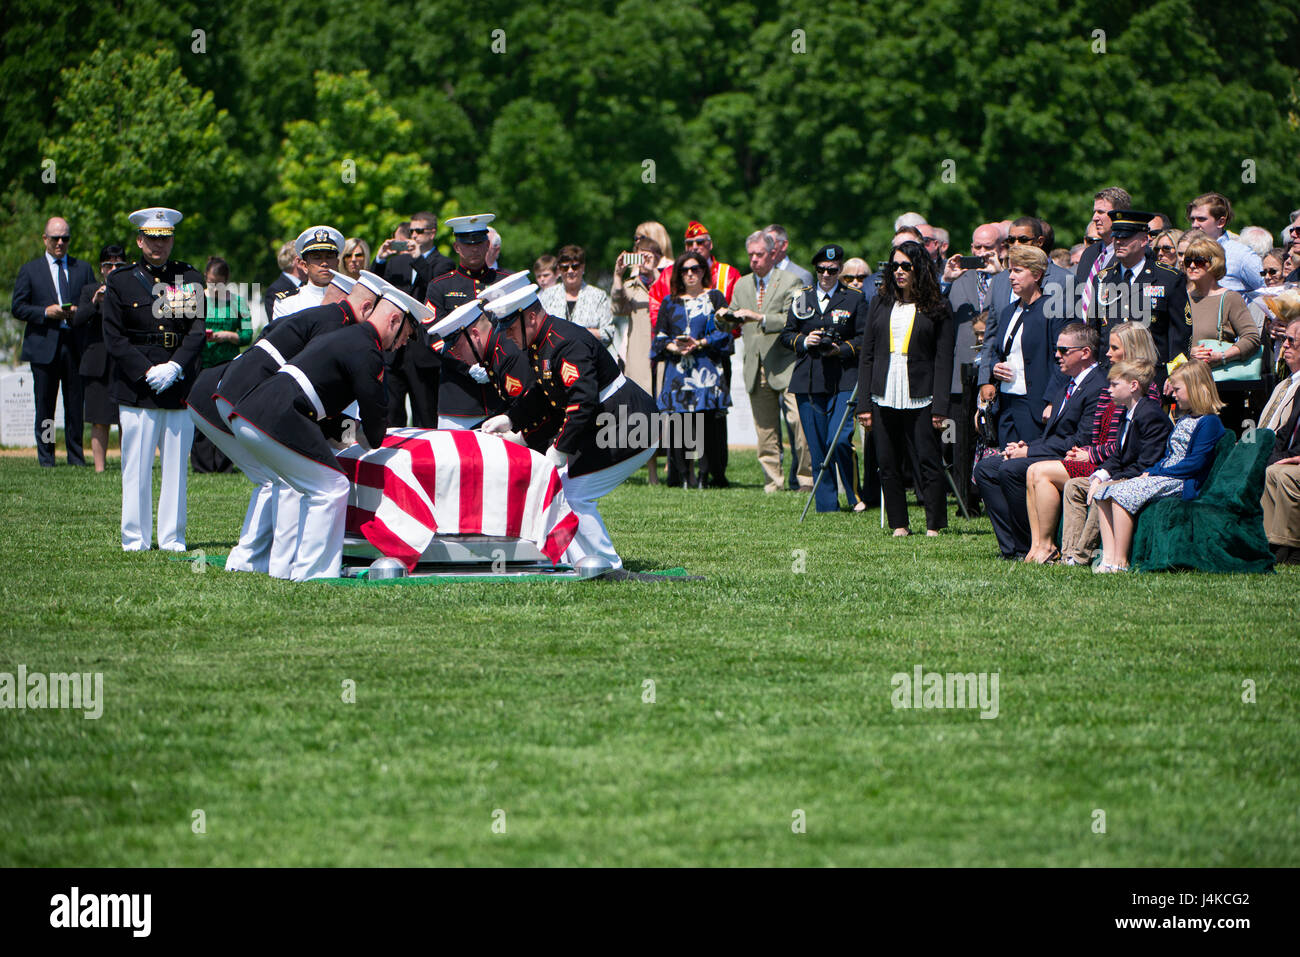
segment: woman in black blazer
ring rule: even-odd
[[[927,535],[935,536],[947,525],[947,509],[942,457],[935,431],[946,427],[955,335],[952,312],[937,284],[923,245],[908,240],[894,249],[879,292],[869,307],[858,376],[860,391],[869,390],[858,418],[874,437],[887,516],[896,537],[910,534],[906,499],[898,464],[905,448],[912,461],[912,475],[918,479],[926,512]]]
[[[85,345],[78,370],[84,384],[84,420],[91,425],[91,445],[95,472],[105,472],[110,427],[119,423],[117,403],[109,396],[112,374],[103,338],[101,304],[105,289],[104,283],[91,282],[82,287],[77,311],[70,325],[85,327]],[[99,260],[102,280],[106,281],[109,274],[120,266],[128,265],[123,245],[110,244],[102,247]]]

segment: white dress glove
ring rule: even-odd
[[[568,465],[570,458],[569,454],[559,451],[555,446],[551,446],[545,454],[545,458],[558,470],[565,468]]]
[[[509,416],[502,414],[490,418],[484,421],[479,428],[482,432],[490,434],[503,434],[511,430],[511,422]]]
[[[181,366],[172,360],[168,362],[151,367],[146,374],[146,381],[156,393],[160,393],[170,387],[181,375]]]
[[[477,363],[469,368],[469,374],[474,381],[481,385],[489,382],[489,375],[482,365]]]

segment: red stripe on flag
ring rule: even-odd
[[[526,448],[513,442],[505,442],[508,470],[506,494],[507,517],[505,534],[509,536],[521,536],[525,508],[532,479],[533,454]]]
[[[548,533],[547,538],[542,550],[554,564],[558,564],[576,534],[578,526],[578,516],[573,511],[568,511],[563,520],[559,523]]]
[[[383,490],[384,495],[388,500],[411,518],[432,531],[436,531],[436,521],[422,497],[396,474],[389,472]]]
[[[362,534],[362,526],[373,518],[374,512],[349,505],[347,509],[345,530],[346,534],[357,535]]]
[[[459,534],[481,534],[484,497],[484,463],[477,436],[469,430],[457,430],[450,432],[460,461],[459,488]]]
[[[406,439],[401,446],[403,451],[409,454],[412,473],[418,484],[426,490],[431,500],[435,498],[436,482],[436,463],[433,451],[432,441],[426,437],[415,439]],[[431,529],[437,530],[436,522],[431,515],[427,523]],[[394,442],[393,447],[401,443]]]
[[[408,571],[413,571],[421,556],[419,552],[414,549],[399,536],[393,532],[380,519],[373,519],[362,527],[361,532],[369,543],[379,550],[385,556],[395,558],[403,562]]]

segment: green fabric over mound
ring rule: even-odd
[[[1273,432],[1258,429],[1250,442],[1238,442],[1231,432],[1225,433],[1217,443],[1214,464],[1197,498],[1188,502],[1178,497],[1157,500],[1140,511],[1135,530],[1132,553],[1132,565],[1141,572],[1185,568],[1218,573],[1241,572],[1272,573],[1274,560],[1263,529],[1261,499],[1268,456],[1273,446]]]

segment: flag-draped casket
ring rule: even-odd
[[[558,473],[544,456],[497,436],[467,430],[390,429],[381,448],[367,452],[355,444],[337,455],[340,466],[351,481],[346,528],[349,535],[363,537],[385,556],[397,558],[412,570],[435,534],[507,536],[531,541],[554,563],[558,563],[577,530],[577,518],[565,501]]]

